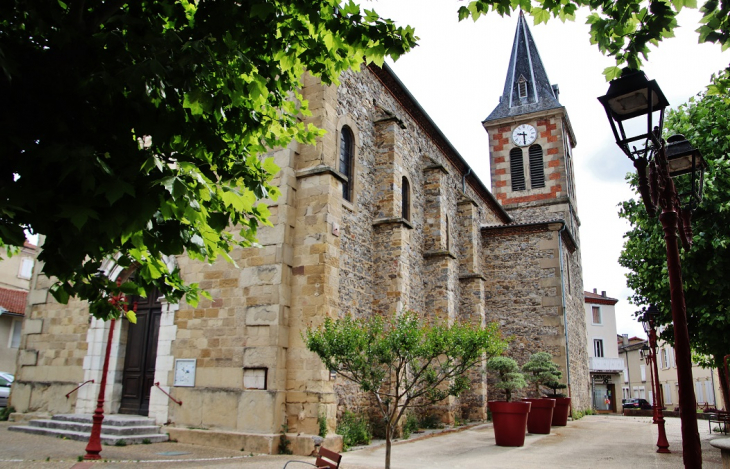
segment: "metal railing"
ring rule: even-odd
[[[154,385],[170,399],[174,402],[181,406],[182,406],[182,401],[177,399],[173,398],[170,394],[160,387],[160,383],[158,382],[154,383]]]
[[[68,399],[70,395],[85,385],[89,383],[94,383],[94,381],[95,380],[91,379],[83,383],[82,383],[75,388],[64,396]]]

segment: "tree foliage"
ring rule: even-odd
[[[680,252],[691,347],[695,353],[712,357],[712,365],[722,371],[722,358],[730,352],[730,304],[727,300],[730,296],[730,278],[727,274],[730,270],[730,198],[730,102],[719,96],[702,93],[669,113],[664,132],[668,135],[681,133],[701,152],[707,164],[704,186],[704,199],[692,217],[693,245],[692,250]],[[628,269],[627,283],[634,293],[629,299],[634,305],[656,304],[660,311],[659,324],[668,325],[660,337],[673,344],[673,335],[666,252],[662,227],[656,218],[649,218],[639,198],[621,203],[620,216],[630,223],[631,229],[626,233],[624,247],[618,262]],[[730,79],[730,71],[726,70],[713,78],[713,82]],[[677,181],[679,193],[687,189],[687,181]],[[727,383],[723,378],[723,388],[727,403]],[[632,185],[636,187],[636,178],[630,178]]]
[[[459,14],[460,20],[470,17],[475,20],[491,11],[504,15],[520,9],[531,15],[534,19],[535,24],[546,23],[551,17],[558,18],[562,21],[574,20],[576,11],[584,7],[591,11],[587,21],[590,26],[590,42],[598,47],[602,53],[614,57],[617,65],[604,70],[607,80],[619,77],[623,66],[627,66],[633,69],[641,69],[642,60],[647,58],[650,45],[658,46],[663,39],[674,37],[674,31],[678,26],[676,16],[684,8],[698,8],[697,0],[621,0],[617,1],[607,0],[471,0],[468,5],[460,7]],[[701,25],[697,30],[699,42],[710,42],[720,44],[723,51],[730,47],[730,0],[708,0],[699,8],[703,14]]]
[[[496,372],[497,381],[494,386],[498,389],[504,390],[505,396],[505,401],[510,402],[512,398],[512,392],[523,388],[527,386],[524,375],[521,371],[516,361],[510,357],[502,356],[497,356],[490,359],[487,363],[487,370]]]
[[[557,364],[552,361],[552,356],[546,352],[538,352],[531,355],[528,361],[523,365],[522,370],[525,374],[527,379],[534,387],[536,399],[541,397],[541,387],[547,387],[553,390],[553,394],[556,394],[557,389],[562,389],[568,387],[560,382],[562,375]]]
[[[457,396],[471,385],[467,372],[486,357],[501,354],[506,347],[496,324],[490,324],[484,328],[458,323],[451,326],[436,324],[425,324],[414,312],[405,312],[393,318],[374,317],[367,319],[346,318],[334,320],[328,317],[320,328],[306,330],[305,341],[308,349],[318,355],[328,369],[359,385],[360,389],[372,395],[384,420],[386,431],[386,468],[390,467],[391,439],[404,412],[410,407],[435,403],[449,396]]]
[[[381,63],[385,56],[396,58],[416,44],[413,32],[352,3],[335,0],[224,0],[201,2],[193,0],[160,0],[87,2],[83,0],[12,0],[0,10],[0,100],[4,107],[0,122],[0,245],[23,246],[25,229],[43,235],[43,273],[58,280],[52,294],[63,303],[72,295],[89,300],[96,317],[116,316],[117,312],[103,298],[120,292],[139,293],[155,285],[172,301],[184,296],[194,306],[200,293],[196,285],[187,285],[165,264],[165,257],[186,252],[191,258],[211,262],[220,256],[226,258],[233,247],[254,245],[257,226],[267,223],[269,212],[259,201],[279,195],[271,180],[278,169],[271,159],[258,156],[293,140],[312,144],[321,131],[300,121],[309,111],[299,92],[304,69],[328,83],[336,82],[342,70],[357,68],[365,60]],[[112,256],[121,267],[137,267],[136,279],[119,287],[98,272],[102,262]],[[238,233],[226,231],[234,225]]]

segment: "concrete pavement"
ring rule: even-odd
[[[555,427],[550,435],[527,435],[525,447],[505,448],[495,446],[491,424],[481,425],[458,432],[448,433],[420,439],[416,438],[393,445],[392,469],[467,468],[622,468],[636,467],[649,468],[682,468],[680,425],[679,419],[667,418],[667,434],[672,454],[656,454],[655,446],[657,431],[650,418],[613,415],[586,416],[563,427]],[[101,454],[107,462],[94,464],[89,467],[117,468],[148,467],[158,469],[208,467],[224,468],[279,469],[289,460],[295,459],[313,462],[314,458],[279,455],[253,455],[249,453],[176,443],[160,443],[121,447],[105,446]],[[78,456],[84,454],[85,443],[7,431],[8,423],[3,421],[0,425],[0,468],[64,468],[90,466],[77,463]],[[345,469],[375,469],[383,467],[385,448],[381,446],[362,449],[345,453],[341,467]],[[702,420],[699,425],[703,452],[703,468],[708,469],[721,469],[720,450],[709,445],[710,436]],[[300,469],[312,466],[290,464],[289,469]]]

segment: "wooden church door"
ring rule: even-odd
[[[124,368],[122,382],[122,395],[119,413],[148,416],[151,387],[153,386],[161,312],[160,295],[156,289],[145,298],[138,297],[133,300],[137,302],[137,323],[129,325]]]

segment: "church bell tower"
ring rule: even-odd
[[[492,191],[495,196],[517,223],[525,223],[561,219],[565,221],[572,235],[577,238],[578,220],[572,158],[572,151],[577,142],[566,109],[558,100],[559,90],[557,85],[551,84],[524,15],[520,11],[503,92],[498,105],[482,123],[489,135]]]

